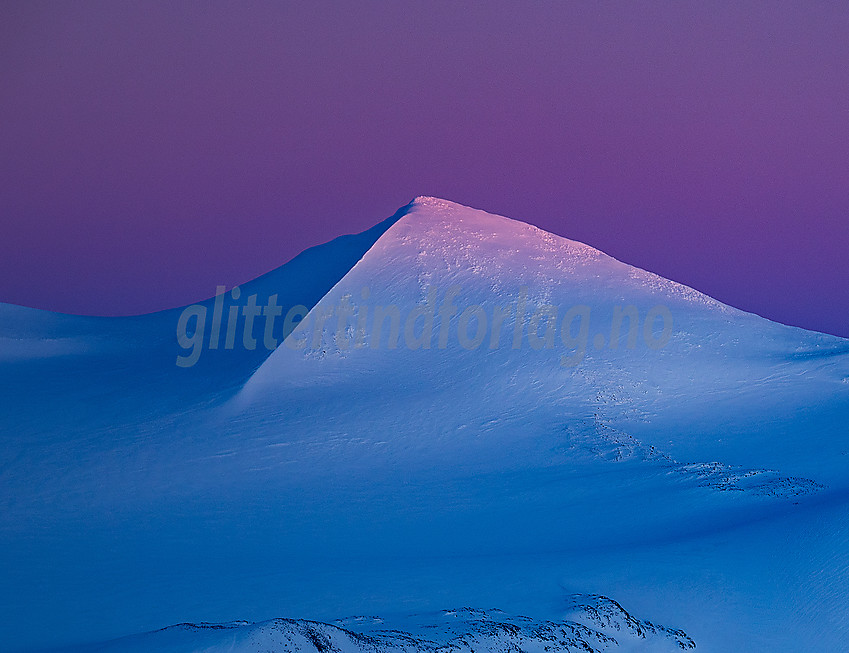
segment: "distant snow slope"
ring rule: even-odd
[[[432,198],[419,198],[350,246],[306,262],[296,273],[244,284],[242,296],[279,294],[290,305],[308,295],[309,314],[275,351],[203,351],[197,367],[177,368],[173,339],[179,311],[125,319],[80,321],[33,313],[7,306],[16,321],[0,339],[3,447],[0,465],[0,587],[0,638],[14,648],[111,639],[183,622],[242,622],[225,627],[182,627],[110,642],[104,650],[196,650],[239,643],[283,650],[323,650],[316,642],[340,642],[338,650],[465,648],[536,650],[552,632],[552,650],[569,650],[574,622],[622,641],[616,650],[664,650],[694,641],[705,651],[847,650],[849,631],[844,609],[849,593],[849,341],[769,322],[533,226]],[[357,621],[336,621],[344,614],[373,614],[410,635],[383,635]],[[445,606],[468,605],[460,630],[444,630]],[[658,627],[658,638],[631,637],[656,622],[685,629],[687,637]],[[604,650],[606,639],[592,635],[582,650]],[[399,315],[397,347],[391,329],[394,309]],[[616,348],[610,345],[616,320],[622,321]],[[377,308],[391,315],[376,327]]]

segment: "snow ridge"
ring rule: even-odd
[[[676,475],[700,487],[722,492],[745,492],[754,496],[780,498],[805,496],[823,490],[826,486],[811,479],[784,475],[773,469],[750,469],[740,466],[730,465],[715,461],[683,463],[653,446],[645,444],[633,436],[608,425],[597,415],[591,422],[582,425],[570,424],[563,428],[568,440],[568,448],[575,457],[588,454],[610,462],[636,461],[657,465],[671,475]]]
[[[241,621],[222,623],[183,623],[150,633],[116,640],[99,646],[96,650],[129,652],[156,649],[165,653],[182,653],[203,648],[206,652],[228,651],[233,653],[252,652],[260,650],[278,653],[508,653],[535,652],[566,653],[596,653],[644,650],[647,645],[659,653],[695,648],[693,640],[682,631],[661,626],[634,617],[615,601],[604,596],[576,594],[567,598],[567,618],[561,621],[535,620],[528,617],[511,615],[498,609],[482,610],[466,607],[403,617],[396,628],[380,617],[350,617],[329,623],[299,619],[280,618],[256,623]]]

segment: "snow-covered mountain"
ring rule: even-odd
[[[533,226],[433,198],[419,198],[370,231],[313,249],[274,272],[194,307],[133,318],[78,318],[0,305],[0,429],[0,530],[2,639],[13,649],[112,639],[104,650],[209,650],[235,643],[275,650],[437,649],[674,650],[691,642],[708,651],[849,650],[849,502],[849,341],[773,323]],[[450,606],[470,606],[458,631],[443,624]],[[379,615],[381,627],[339,618],[349,614]],[[123,638],[183,622],[208,623]],[[585,647],[567,639],[592,629]]]

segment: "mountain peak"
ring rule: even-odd
[[[382,259],[404,257],[407,263],[407,269],[442,268],[446,265],[454,269],[465,269],[478,275],[503,274],[510,268],[516,275],[539,268],[558,268],[560,272],[573,272],[576,265],[596,264],[602,267],[622,265],[602,252],[588,245],[553,234],[531,224],[432,196],[418,196],[408,205],[404,213],[366,255],[366,259],[377,257]],[[547,281],[552,281],[551,270],[545,270]]]
[[[411,207],[416,207],[440,209],[470,209],[471,207],[449,200],[432,196],[417,196],[411,203]]]
[[[479,214],[479,218],[485,216],[496,219],[508,220],[507,219],[460,203],[432,196],[418,196],[405,207],[404,216],[415,215],[417,220],[431,220],[437,217],[444,217],[453,216],[460,219],[462,213],[463,214],[474,212]]]
[[[552,287],[565,284],[572,287],[582,286],[586,289],[599,283],[626,293],[628,288],[659,295],[668,299],[682,299],[726,312],[731,308],[693,289],[634,266],[626,264],[587,244],[558,235],[526,222],[473,208],[445,199],[429,196],[417,196],[405,209],[404,213],[375,245],[365,258],[381,257],[383,266],[389,258],[398,259],[403,249],[407,270],[417,270],[420,278],[433,279],[439,269],[465,270],[475,277],[489,277],[493,288],[503,287],[517,281],[539,289],[542,296],[547,296]]]
[[[454,214],[459,218],[468,217],[473,214],[480,219],[485,218],[506,223],[516,223],[525,224],[520,221],[495,214],[463,204],[445,199],[431,196],[417,196],[407,207],[406,214],[414,213],[420,216],[449,215]]]

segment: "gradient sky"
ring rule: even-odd
[[[418,195],[434,195],[527,221],[781,322],[849,336],[849,5],[844,2],[500,2],[205,2],[31,2],[3,2],[0,14],[0,300],[79,314],[130,314],[190,303],[278,266],[308,246],[369,227]]]

